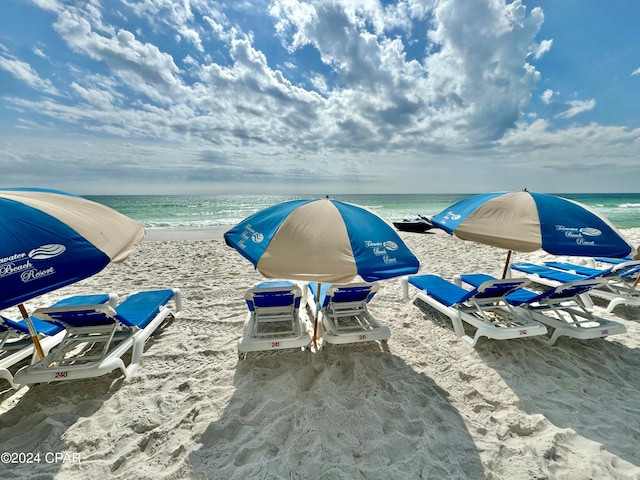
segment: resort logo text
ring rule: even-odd
[[[364,243],[366,248],[370,249],[374,256],[382,257],[383,262],[386,264],[397,263],[397,258],[389,255],[389,251],[394,251],[398,250],[398,244],[391,240],[382,242],[378,241],[365,240]]]
[[[592,227],[569,227],[561,225],[556,225],[556,231],[563,233],[565,237],[570,239],[575,240],[576,244],[589,246],[590,245],[595,246],[595,241],[584,237],[597,237],[602,235],[602,231],[596,228]]]
[[[23,252],[17,253],[4,257],[0,258],[0,278],[5,278],[14,275],[19,275],[21,281],[25,283],[45,277],[56,273],[54,266],[44,266],[39,265],[42,261],[49,260],[58,256],[66,251],[66,246],[59,244],[46,244],[32,250],[28,254]]]

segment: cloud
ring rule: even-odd
[[[22,136],[9,141],[5,158],[22,158],[23,174],[59,169],[58,178],[78,183],[83,175],[112,180],[121,188],[162,181],[165,189],[230,185],[257,184],[260,188],[315,189],[321,181],[338,189],[340,185],[380,189],[407,184],[414,190],[458,191],[471,188],[479,178],[491,185],[496,158],[516,183],[519,175],[531,173],[536,156],[529,152],[545,150],[548,165],[557,165],[583,131],[557,131],[557,125],[595,108],[595,100],[563,100],[560,91],[543,78],[534,63],[553,47],[553,40],[538,40],[544,18],[541,8],[527,9],[520,0],[476,2],[462,0],[375,2],[363,0],[240,2],[176,1],[66,2],[38,0],[33,4],[54,14],[53,30],[61,43],[27,59],[5,47],[0,51],[0,68],[38,92],[58,94],[44,98],[15,94],[2,97],[3,106],[15,113],[14,125],[42,133],[38,148]],[[547,119],[540,119],[526,111],[533,94],[541,83],[545,89],[540,98],[547,109]],[[621,138],[619,154],[631,148],[627,139],[638,132],[606,129],[611,141]],[[464,187],[451,171],[462,172],[469,179]],[[20,181],[19,175],[5,181]]]
[[[341,125],[360,125],[360,129],[388,144],[398,142],[385,126],[400,128],[411,125],[411,129],[404,138],[425,135],[448,142],[486,141],[498,138],[509,128],[513,128],[529,98],[531,88],[538,81],[539,73],[525,61],[532,48],[539,49],[534,40],[543,19],[540,9],[534,9],[529,15],[519,1],[507,5],[496,2],[470,4],[457,0],[437,3],[428,27],[431,56],[426,51],[421,61],[407,59],[406,47],[409,42],[385,35],[399,25],[416,31],[424,20],[424,11],[413,17],[401,4],[381,10],[365,3],[275,1],[270,12],[277,19],[276,30],[289,50],[293,52],[309,45],[319,52],[323,63],[337,73],[333,93],[329,93],[327,112],[348,114],[349,118],[338,119]],[[318,82],[318,75],[314,83],[325,86],[332,82]],[[373,25],[369,30],[362,26]]]
[[[582,101],[578,100],[568,101],[566,110],[556,115],[557,118],[571,118],[584,112],[592,110],[596,105],[596,101],[592,99],[590,100]]]
[[[638,75],[640,75],[640,66],[639,68],[633,71],[631,75],[633,76]]]
[[[559,97],[560,93],[551,89],[546,89],[540,97],[543,103],[548,106],[553,113],[555,118],[565,119],[574,117],[580,114],[594,109],[596,105],[596,101],[594,99],[586,100],[574,100],[563,102],[553,99]]]
[[[3,56],[0,56],[0,69],[7,71],[9,73],[15,78],[23,82],[32,88],[48,94],[57,95],[58,91],[52,84],[52,82],[46,79],[42,79],[34,69],[27,63],[23,61]]]
[[[547,105],[551,103],[552,101],[553,96],[555,92],[550,89],[546,89],[541,96],[542,101]]]
[[[181,84],[178,68],[175,64],[171,56],[161,51],[154,45],[138,41],[133,33],[120,28],[110,36],[106,36],[95,30],[88,18],[79,15],[75,12],[66,11],[61,13],[55,24],[55,28],[66,41],[70,48],[93,59],[106,62],[112,73],[118,76],[123,83],[157,102],[167,103],[167,95],[178,95]]]
[[[539,59],[552,48],[553,40],[544,40],[533,50],[533,55],[536,60]]]
[[[139,131],[180,140],[194,139],[215,144],[253,142],[273,145],[292,144],[298,149],[315,148],[380,150],[418,148],[428,136],[428,143],[469,144],[495,140],[515,126],[530,98],[530,91],[540,75],[526,60],[531,51],[542,51],[535,39],[543,19],[540,8],[528,12],[520,2],[475,4],[470,8],[463,0],[450,0],[433,4],[400,3],[387,5],[364,1],[302,2],[294,0],[274,0],[269,9],[274,29],[291,57],[307,47],[316,51],[322,64],[306,73],[307,86],[292,77],[272,66],[264,51],[255,47],[254,31],[243,32],[238,24],[229,19],[241,5],[211,5],[206,2],[149,2],[125,3],[130,10],[126,16],[149,22],[152,29],[160,33],[171,30],[179,41],[186,40],[195,47],[181,61],[163,48],[120,26],[106,22],[98,2],[84,8],[55,4],[58,14],[54,27],[75,54],[106,64],[119,83],[106,93],[87,81],[81,71],[68,83],[67,94],[103,107],[119,110],[130,96],[127,112],[97,112],[91,126],[111,132],[122,130],[122,120],[108,125],[108,118],[126,118],[130,136]],[[226,46],[223,58],[204,50],[204,40]],[[65,119],[72,121],[72,109],[47,105],[41,113],[66,111]],[[153,128],[147,128],[152,116],[163,117]],[[417,43],[425,48],[421,56],[415,56]],[[85,113],[77,118],[77,125],[87,120]],[[139,95],[133,99],[127,89]]]

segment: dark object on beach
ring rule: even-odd
[[[412,219],[405,219],[400,222],[393,222],[393,224],[397,230],[409,232],[422,233],[434,227],[433,225],[428,217],[419,214],[416,218]]]

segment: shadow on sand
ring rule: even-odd
[[[91,417],[113,395],[122,381],[115,374],[80,382],[65,382],[33,385],[24,392],[25,386],[12,394],[16,396],[17,404],[10,410],[0,415],[0,452],[7,452],[22,456],[15,462],[3,463],[0,478],[17,479],[54,478],[61,468],[71,463],[81,463],[84,446],[72,444],[65,440],[65,433],[84,417]]]
[[[547,346],[534,338],[503,341],[481,339],[475,349],[484,362],[498,373],[521,401],[520,407],[528,414],[541,414],[559,428],[570,428],[583,437],[603,445],[610,452],[636,466],[640,466],[640,425],[637,420],[636,406],[640,404],[640,350],[626,346],[616,340],[617,336],[610,339],[595,339],[582,341],[562,336],[554,346]],[[416,301],[417,306],[436,324],[452,330],[450,319],[428,306]]]
[[[258,354],[238,363],[234,381],[236,389],[220,419],[210,423],[198,440],[202,446],[189,454],[189,461],[195,473],[203,478],[288,478],[363,479],[450,478],[483,479],[483,469],[477,449],[462,418],[448,400],[448,394],[429,378],[416,372],[398,356],[383,352],[372,344],[330,346],[318,354],[291,352]]]
[[[93,438],[96,434],[92,426],[95,414],[119,391],[125,380],[118,369],[101,377],[78,380],[37,384],[12,390],[7,382],[2,381],[0,399],[9,409],[0,414],[0,453],[14,454],[16,462],[4,462],[0,471],[0,479],[21,479],[52,478],[70,466],[79,470],[92,467],[89,456],[100,457],[91,451],[98,443]],[[154,332],[145,348],[145,352],[152,349],[153,343],[163,335],[165,329],[174,322],[172,316]],[[117,471],[119,459],[113,459],[106,468]],[[130,362],[131,351],[122,356],[126,365]],[[118,420],[115,416],[105,423],[115,424]],[[68,433],[72,428],[76,432],[71,438]],[[76,435],[85,439],[76,442]],[[88,479],[96,475],[86,475]]]
[[[529,413],[540,413],[557,427],[571,429],[581,436],[603,445],[606,450],[636,466],[640,466],[640,425],[637,420],[637,406],[640,402],[640,351],[626,346],[616,340],[596,339],[582,341],[562,337],[554,347],[544,346],[533,338],[531,342],[485,342],[479,345],[478,352],[485,363],[499,373],[505,381],[522,402],[521,407]]]

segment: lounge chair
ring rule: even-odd
[[[568,282],[601,278],[606,280],[601,286],[590,290],[588,296],[601,298],[607,301],[606,311],[610,314],[617,305],[633,305],[640,306],[640,289],[634,285],[634,278],[640,271],[640,261],[632,261],[619,264],[607,269],[593,269],[588,267],[571,264],[564,262],[546,262],[542,265],[525,262],[510,264],[510,271],[525,273],[533,282],[552,287]],[[588,307],[593,307],[593,302],[583,294],[582,299]]]
[[[311,338],[308,324],[300,318],[299,311],[302,294],[301,289],[292,282],[284,281],[270,281],[261,283],[245,292],[245,298],[249,312],[244,324],[243,335],[237,345],[239,358],[246,358],[248,352],[297,348],[303,350],[311,344]]]
[[[600,257],[588,257],[586,260],[590,267],[595,268],[596,262],[603,263],[611,265],[614,265],[623,263],[628,262],[633,260],[630,255],[622,258]]]
[[[450,318],[455,334],[471,346],[475,346],[479,339],[484,336],[490,339],[503,340],[543,335],[547,333],[546,326],[514,310],[516,309],[504,300],[506,295],[527,285],[529,281],[525,279],[488,280],[469,290],[453,283],[437,275],[429,274],[404,277],[401,280],[404,301],[412,300],[409,295],[409,285],[413,285],[418,291],[412,301],[420,300]],[[463,322],[468,324],[476,329],[473,337],[466,333]]]
[[[640,261],[629,261],[629,260],[614,264],[606,269],[599,269],[594,267],[584,266],[568,262],[548,261],[543,263],[547,266],[553,268],[578,274],[590,278],[602,278],[616,280],[622,279],[634,281],[640,272]]]
[[[61,306],[35,310],[33,315],[44,320],[63,326],[66,330],[66,334],[62,342],[50,351],[43,360],[20,369],[14,376],[14,383],[28,384],[98,377],[119,369],[126,378],[133,375],[140,364],[145,344],[152,333],[170,317],[176,318],[181,313],[181,292],[177,289],[165,289],[136,292],[130,295],[116,307],[102,304],[74,306]],[[131,355],[127,366],[122,358],[128,351]],[[168,307],[171,301],[173,308]]]
[[[31,356],[31,363],[39,360],[25,320],[13,320],[0,315],[0,379],[6,379],[13,388],[17,387],[9,368]],[[62,341],[66,333],[62,326],[41,320],[31,315],[30,320],[34,328],[45,356],[54,347]],[[96,304],[106,303],[113,306],[117,304],[119,297],[115,294],[93,294],[89,295],[80,295],[64,298],[51,306],[56,307],[75,305]]]
[[[539,293],[524,288],[513,291],[504,297],[507,302],[517,308],[518,312],[524,310],[530,315],[532,319],[541,323],[552,329],[551,336],[543,340],[543,336],[537,338],[549,345],[553,345],[559,337],[566,336],[578,339],[589,339],[606,337],[610,335],[626,333],[626,329],[623,325],[617,322],[593,315],[580,297],[592,289],[598,287],[606,280],[600,279],[591,279],[564,283]],[[460,281],[473,286],[477,286],[495,278],[484,274],[459,275]]]
[[[318,339],[319,337],[318,347],[322,348],[327,344],[344,344],[379,341],[385,343],[389,338],[391,333],[389,328],[380,324],[373,314],[369,311],[368,304],[379,289],[378,284],[366,283],[338,284],[320,283],[320,288],[318,292],[318,283],[310,282],[307,286],[307,303],[312,311],[313,317],[318,319]]]

